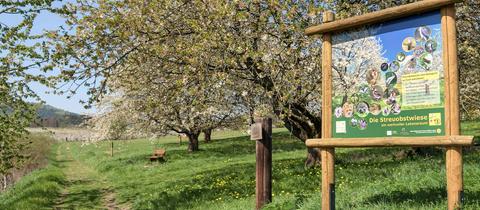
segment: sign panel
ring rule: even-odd
[[[251,125],[250,131],[251,137],[250,139],[253,140],[261,140],[262,138],[263,133],[262,130],[262,123],[260,122],[256,122]]]
[[[444,70],[440,11],[427,13],[338,33],[332,36],[332,83],[333,87],[332,98],[332,136],[340,138],[379,137],[434,136],[445,136]]]

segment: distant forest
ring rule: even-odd
[[[89,116],[66,111],[49,105],[39,105],[37,112],[37,118],[34,123],[32,123],[31,127],[69,127],[80,126]]]

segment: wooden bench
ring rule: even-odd
[[[161,160],[161,161],[165,161],[166,150],[164,149],[156,149],[158,150],[154,150],[154,152],[152,156],[150,156],[150,160],[151,162]]]

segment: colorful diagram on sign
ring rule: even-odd
[[[433,12],[335,34],[333,38],[333,51],[332,83],[333,87],[332,100],[332,131],[333,137],[353,138],[358,137],[430,136],[445,135],[444,114],[444,70],[442,60],[441,16],[439,11]]]

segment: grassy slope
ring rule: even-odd
[[[200,145],[201,151],[191,155],[186,152],[186,144],[179,145],[177,137],[168,137],[153,141],[148,140],[122,141],[115,142],[115,156],[109,157],[109,142],[92,145],[82,146],[78,143],[62,143],[58,148],[62,151],[67,151],[70,159],[84,165],[80,169],[87,167],[96,171],[91,174],[101,175],[102,182],[114,192],[117,204],[139,209],[254,209],[255,171],[255,143],[239,132],[219,132],[214,134],[213,143]],[[431,157],[395,158],[392,154],[402,148],[391,149],[337,149],[336,175],[337,209],[444,209],[446,205],[444,152],[438,151]],[[285,130],[278,130],[274,133],[273,176],[273,203],[265,208],[270,209],[320,209],[320,169],[304,169],[303,164],[306,152],[302,143],[294,139]],[[465,209],[480,209],[480,150],[465,151],[464,161],[465,165]],[[49,169],[40,171],[24,178],[17,186],[0,199],[0,210],[2,203],[8,203],[22,195],[32,195],[28,189],[34,179],[40,184],[50,182],[38,179],[42,172],[55,173],[58,169],[54,165]],[[155,147],[167,148],[167,162],[150,164],[147,158]],[[71,200],[71,206],[85,204],[85,199],[80,199],[96,190],[87,186],[80,186],[77,195],[79,201]],[[469,122],[462,126],[464,134],[480,134],[479,123]],[[66,183],[60,178],[53,183]],[[48,201],[38,206],[49,206]],[[53,194],[60,192],[56,186]],[[97,198],[94,203],[101,206]],[[60,171],[56,177],[63,177]]]
[[[64,183],[65,177],[62,171],[59,167],[59,164],[52,156],[48,165],[44,168],[33,172],[24,177],[11,188],[4,193],[0,195],[0,209],[47,209],[52,207],[55,203],[55,199],[59,196]],[[56,145],[54,145],[52,149],[56,150]]]

